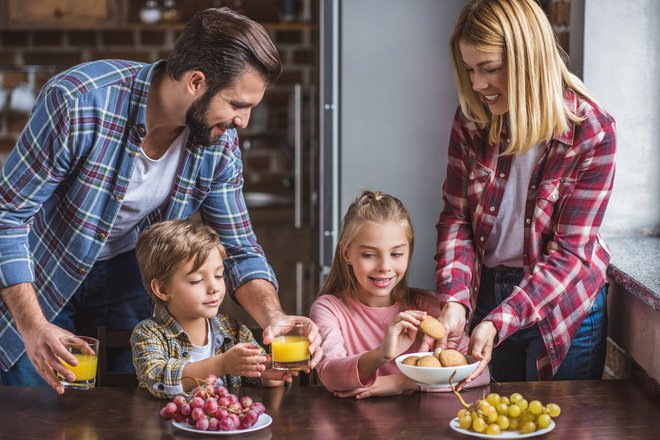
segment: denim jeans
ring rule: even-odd
[[[596,298],[573,340],[570,348],[553,379],[555,380],[601,379],[603,373],[606,347],[607,319],[606,301],[607,283],[600,290]],[[525,329],[519,330],[496,347],[489,365],[492,378],[497,382],[526,381],[538,380],[536,361],[539,354],[545,347],[537,324]],[[490,268],[484,266],[481,275],[481,283],[474,317],[470,331],[491,311],[512,293],[513,288],[519,284],[523,275],[523,268],[509,268],[502,266]]]
[[[152,315],[152,303],[142,284],[134,252],[130,251],[119,255],[109,260],[97,262],[77,291],[53,321],[53,324],[79,335],[96,337],[96,327],[103,324],[110,330],[131,330],[141,321]],[[45,382],[37,373],[25,353],[12,367],[8,372],[0,371],[0,385],[45,386]],[[130,349],[109,349],[108,354],[108,370],[113,371],[134,371]]]

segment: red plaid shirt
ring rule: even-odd
[[[551,379],[569,350],[573,338],[605,281],[606,270],[609,260],[609,250],[598,233],[613,185],[616,138],[614,119],[596,104],[567,91],[564,99],[571,110],[586,119],[580,124],[571,124],[568,132],[549,140],[529,182],[525,212],[523,257],[525,276],[507,299],[483,319],[492,321],[497,330],[496,345],[518,330],[538,324],[547,350],[536,360],[540,379]],[[444,207],[438,222],[437,262],[436,281],[441,304],[451,301],[458,301],[469,309],[469,322],[473,315],[479,286],[481,267],[487,242],[500,208],[513,156],[498,157],[504,145],[489,145],[487,132],[466,119],[459,108],[454,119],[449,145],[447,175],[443,190]]]

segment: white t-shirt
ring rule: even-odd
[[[545,144],[538,144],[524,154],[514,156],[496,221],[487,243],[484,259],[484,264],[488,267],[503,265],[511,267],[523,267],[524,226],[526,201],[531,174],[543,151]]]
[[[207,319],[207,343],[203,346],[197,346],[193,344],[190,358],[190,362],[194,362],[203,360],[209,358],[213,356],[215,349],[214,344],[214,340],[212,333],[210,324]]]
[[[106,260],[134,248],[136,244],[138,235],[136,227],[149,213],[166,201],[171,191],[180,160],[184,150],[189,131],[187,126],[173,142],[162,157],[156,160],[149,158],[141,149],[122,204],[108,239],[99,256],[98,260]]]

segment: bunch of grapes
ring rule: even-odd
[[[560,415],[561,409],[557,404],[549,403],[545,406],[538,400],[527,401],[520,393],[514,393],[509,396],[501,396],[496,393],[491,393],[486,397],[468,405],[459,397],[465,408],[459,410],[457,415],[459,425],[462,429],[471,430],[478,433],[484,433],[490,435],[498,435],[503,431],[518,431],[523,434],[532,433],[540,429],[547,428],[551,423],[553,418]]]
[[[184,422],[198,430],[207,431],[230,431],[238,429],[247,429],[256,423],[260,415],[265,412],[265,406],[260,402],[255,402],[248,396],[244,396],[239,399],[236,395],[229,393],[228,389],[217,382],[217,376],[210,375],[203,381],[198,381],[198,386],[188,400],[182,395],[176,396],[160,410],[160,417],[164,420],[173,420],[179,423]]]

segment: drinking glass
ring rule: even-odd
[[[88,390],[95,387],[95,382],[97,369],[99,341],[93,338],[84,336],[67,336],[59,339],[69,352],[75,356],[78,361],[77,365],[73,366],[60,359],[60,362],[75,375],[75,380],[71,382],[64,377],[58,374],[58,378],[63,387],[69,389]]]
[[[308,338],[309,326],[309,321],[299,317],[288,317],[271,324],[272,336],[272,342],[271,346],[273,369],[280,370],[304,370],[308,367],[309,361],[309,342]]]

